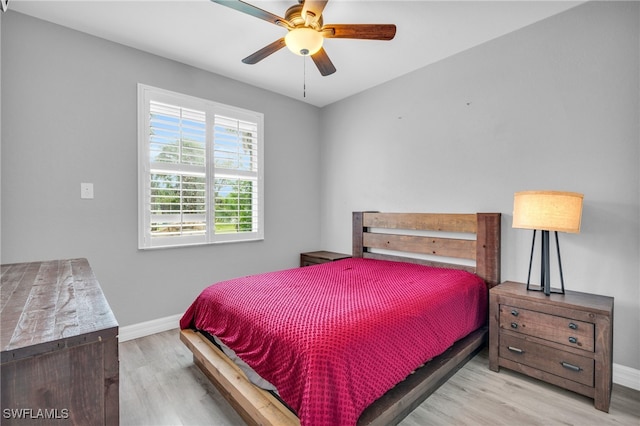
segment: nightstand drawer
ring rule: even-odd
[[[594,359],[585,357],[571,353],[561,351],[520,338],[508,335],[500,335],[499,357],[506,359],[525,365],[589,386],[594,386]]]
[[[554,342],[592,352],[594,351],[594,324],[543,313],[517,307],[506,305],[500,305],[500,320],[499,325],[501,329],[510,330],[515,332],[537,337]]]

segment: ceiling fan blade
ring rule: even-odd
[[[301,14],[302,18],[306,21],[307,25],[317,22],[319,18],[320,18],[328,0],[304,0],[303,7]],[[310,11],[309,18],[307,18],[307,15]]]
[[[322,31],[324,38],[341,38],[358,39],[381,40],[390,40],[395,37],[396,27],[394,24],[328,24],[323,27]]]
[[[317,67],[320,72],[322,76],[327,76],[332,74],[337,71],[335,67],[329,58],[323,47],[320,50],[311,56],[313,61]]]
[[[243,63],[248,64],[255,64],[270,55],[276,52],[281,49],[285,46],[285,41],[283,37],[250,55],[242,60]]]
[[[240,0],[209,0],[215,3],[231,8],[235,10],[249,15],[286,28],[290,28],[289,23],[283,18],[245,2]]]

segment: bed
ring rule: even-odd
[[[353,258],[327,264],[276,272],[217,283],[205,289],[189,308],[181,320],[181,339],[194,354],[194,361],[248,424],[274,425],[359,424],[396,424],[453,374],[486,343],[487,289],[500,282],[500,213],[448,214],[353,212]],[[255,387],[234,363],[210,340],[207,332],[218,335],[257,371],[274,382],[281,395]],[[246,317],[257,317],[255,324],[249,326],[242,323]],[[420,300],[422,294],[432,293],[428,302]],[[302,285],[309,279],[317,279],[313,285]],[[438,338],[421,339],[416,336],[433,335]],[[293,318],[305,319],[297,326]],[[275,295],[281,286],[284,293]]]

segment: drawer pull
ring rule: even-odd
[[[519,354],[523,354],[524,352],[525,351],[521,349],[516,347],[511,346],[507,346],[508,350]]]
[[[576,344],[578,340],[576,337],[571,336],[571,337],[568,338],[568,341],[573,344]]]
[[[515,309],[514,308],[511,312],[511,316],[512,315],[517,317],[519,314],[519,312]]]
[[[516,329],[518,328],[518,324],[514,322],[513,322],[509,325],[511,325],[511,328]]]
[[[572,322],[568,324],[568,327],[571,329],[576,330],[578,327],[578,325]]]
[[[562,361],[560,363],[563,367],[568,369],[574,371],[578,372],[582,370],[582,368],[578,366]]]

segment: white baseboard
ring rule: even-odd
[[[122,327],[119,330],[119,342],[123,342],[127,341],[178,328],[179,326],[179,321],[183,314],[177,314],[171,316]]]
[[[625,366],[613,363],[613,382],[620,385],[633,389],[640,391],[640,370],[635,369]]]
[[[177,314],[171,316],[122,327],[120,328],[119,341],[123,342],[174,329],[179,327],[179,321],[183,314]],[[626,387],[640,391],[640,370],[613,363],[613,382]]]

